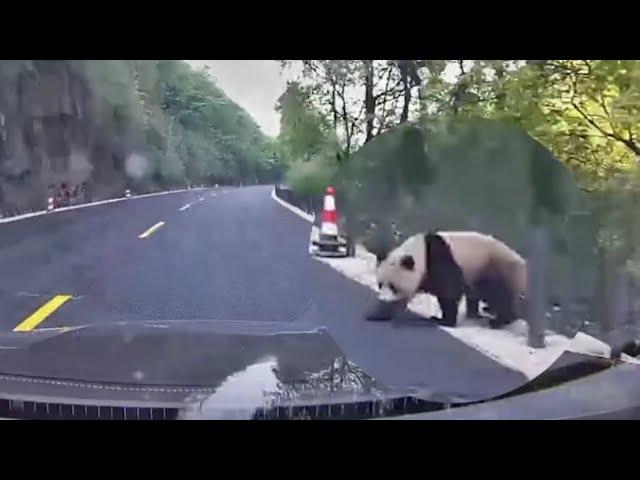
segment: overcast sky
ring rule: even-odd
[[[198,67],[208,65],[210,74],[215,78],[218,86],[234,101],[246,110],[256,121],[267,135],[274,136],[279,133],[279,116],[274,108],[278,98],[283,92],[286,86],[286,80],[290,75],[281,76],[279,62],[272,60],[186,60],[191,64]]]
[[[267,135],[276,136],[279,132],[279,116],[274,107],[278,98],[284,91],[287,79],[291,79],[301,74],[301,65],[297,65],[289,71],[282,74],[279,62],[274,60],[186,60],[195,67],[209,66],[209,72],[215,79],[218,86],[223,89],[228,96],[247,111],[255,120]],[[455,64],[448,66],[442,77],[451,82],[458,75],[458,68]]]

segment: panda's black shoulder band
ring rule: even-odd
[[[425,234],[424,232],[424,237],[426,242],[429,243],[430,240],[436,238],[441,238],[441,237],[438,230],[428,230]]]

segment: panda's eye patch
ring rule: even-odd
[[[402,267],[408,270],[413,270],[415,265],[415,263],[413,257],[409,255],[406,255],[401,258],[400,262]]]
[[[382,289],[382,284],[380,281],[378,284],[378,289]]]

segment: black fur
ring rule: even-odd
[[[459,301],[464,292],[464,281],[462,271],[455,261],[447,243],[437,234],[430,233],[425,236],[426,259],[427,267],[421,285],[422,290],[437,297],[442,311],[443,319],[438,319],[442,325],[454,327],[456,323]]]
[[[412,256],[408,255],[404,255],[400,260],[401,266],[407,270],[413,271],[415,266],[415,262]]]
[[[515,294],[511,288],[502,276],[494,272],[489,271],[478,280],[474,288],[478,293],[481,299],[488,303],[492,311],[496,313],[496,318],[491,320],[490,324],[492,328],[498,328],[512,322],[516,319],[515,306]]]
[[[478,306],[479,299],[487,302],[496,314],[496,318],[491,320],[490,324],[492,328],[497,328],[512,322],[516,318],[513,306],[514,295],[511,289],[502,276],[490,270],[486,271],[474,285],[466,285],[462,270],[455,260],[449,246],[445,240],[436,233],[428,233],[425,237],[427,268],[420,285],[420,289],[437,297],[443,314],[443,319],[436,319],[445,326],[455,326],[458,312],[458,304],[462,296],[466,295],[468,316],[473,319],[479,317]]]

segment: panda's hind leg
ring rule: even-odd
[[[472,295],[471,296],[468,292],[465,299],[466,303],[466,317],[470,319],[476,319],[480,318],[479,307],[479,300]]]
[[[490,318],[489,323],[490,327],[494,329],[501,328],[514,322],[518,318],[513,307],[511,299],[507,297],[505,298],[496,299],[490,304],[492,309],[496,312],[496,316],[494,318]]]
[[[497,275],[486,275],[479,283],[478,287],[481,297],[489,304],[489,309],[496,317],[490,318],[489,323],[490,327],[494,329],[500,328],[514,322],[517,318],[514,306],[514,296],[511,290],[501,276]]]
[[[489,324],[492,329],[498,329],[508,325],[512,323],[516,320],[516,317],[512,315],[500,315],[496,317],[489,319]]]
[[[442,319],[436,319],[440,325],[450,327],[455,327],[457,322],[458,305],[460,298],[456,299],[441,297],[437,297],[442,313]]]

